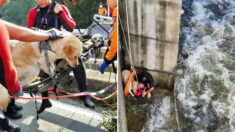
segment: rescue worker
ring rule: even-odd
[[[8,89],[9,93],[14,96],[19,96],[23,95],[22,88],[19,84],[17,80],[17,73],[14,65],[12,61],[10,46],[9,39],[14,39],[22,41],[29,42],[47,40],[52,40],[63,37],[56,32],[57,31],[52,30],[47,33],[43,32],[38,32],[25,28],[17,26],[0,19],[0,82],[4,87]],[[10,106],[12,109],[10,112],[8,107],[7,109],[8,113],[3,114],[3,110],[0,106],[0,130],[8,131],[13,132],[19,132],[20,128],[13,124],[9,121],[8,116],[10,116],[13,114],[17,111]],[[0,9],[5,3],[6,5],[6,0],[0,0]]]
[[[53,2],[50,1],[52,0],[36,0],[38,5],[33,8],[29,11],[27,27],[29,28],[34,27],[46,30],[48,29],[55,28],[59,29],[59,30],[63,28],[70,32],[72,32],[75,27],[75,22],[66,6]],[[81,93],[82,92],[87,91],[87,81],[85,68],[82,60],[80,56],[78,59],[79,63],[79,65],[74,68],[73,67],[73,72],[78,84],[78,87]],[[93,102],[91,101],[89,96],[82,96],[84,97],[79,98],[83,100],[85,106],[89,108],[93,108],[95,107]],[[51,103],[47,100],[43,100],[43,101],[42,105],[45,104],[47,105],[44,107],[51,107]],[[48,96],[48,92],[44,92],[42,96]],[[43,111],[44,111],[45,108],[39,110],[39,113]]]
[[[134,91],[134,94],[140,94],[144,97],[146,94],[148,99],[149,98],[151,97],[151,93],[154,89],[154,81],[150,73],[146,72],[139,72],[141,73],[137,73],[137,77],[135,77],[135,81],[138,81],[139,89],[143,89],[144,90],[140,92],[142,93],[138,92],[140,93],[136,93],[139,91]]]
[[[117,17],[117,0],[107,0],[107,2],[108,6],[112,8],[113,10],[112,20],[113,22],[113,30],[111,36],[111,40],[105,41],[103,41],[103,45],[106,46],[110,45],[109,51],[107,53],[104,58],[104,60],[99,69],[102,74],[104,73],[105,68],[115,60],[117,59],[117,20],[118,22]]]
[[[98,14],[102,16],[106,16],[107,12],[106,8],[103,7],[103,3],[101,1],[99,4]]]

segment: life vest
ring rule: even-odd
[[[99,15],[104,16],[107,11],[105,8],[99,8],[98,13]]]
[[[134,78],[135,72],[132,72],[131,75],[130,75],[128,80],[126,84],[125,85],[124,92],[124,96],[127,96],[129,92],[129,86],[132,82],[132,81]]]
[[[40,10],[40,6],[38,4],[36,11],[36,15],[35,20],[34,27],[45,30],[50,30],[48,29],[55,28],[60,29],[62,28],[62,24],[58,21],[57,15],[55,14],[53,10],[56,3],[51,3],[48,8],[46,13],[42,18],[42,14]]]

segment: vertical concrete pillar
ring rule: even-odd
[[[131,55],[133,60],[134,66],[138,69],[142,70],[146,70],[152,74],[156,83],[159,84],[164,84],[164,87],[173,88],[173,81],[176,70],[177,63],[178,49],[179,36],[180,28],[180,21],[182,9],[181,8],[182,4],[182,0],[126,0],[127,4],[125,4],[125,0],[119,0],[119,10],[121,21],[123,28],[125,36],[127,37],[128,30],[127,29],[127,20],[126,15],[130,16],[129,17],[129,30],[131,46],[130,48],[132,53]],[[130,65],[130,62],[125,45],[123,34],[119,26],[121,39],[120,43],[124,49],[123,57],[120,57],[124,63],[124,65]],[[126,7],[127,5],[128,12],[126,12]]]
[[[117,83],[118,87],[118,117],[117,132],[128,132],[127,124],[126,115],[126,110],[124,96],[122,82],[121,71],[120,67],[120,63],[118,63],[118,71],[117,69],[118,75],[118,85]],[[122,47],[119,42],[118,51],[119,51],[118,53],[118,57],[122,56],[120,54],[120,48]]]

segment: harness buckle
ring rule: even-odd
[[[48,20],[46,18],[42,18],[41,21],[42,26],[43,25],[47,25],[48,24]]]

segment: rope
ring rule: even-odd
[[[128,35],[127,33],[128,37],[128,42],[129,46],[130,58],[132,67],[134,68],[133,61],[132,60],[132,56],[130,55],[132,55],[131,51],[130,38],[130,34],[129,27],[130,29],[129,24],[129,18],[127,6],[127,0],[125,0],[126,13],[127,25],[127,29]],[[123,31],[124,31],[124,30],[123,29]]]
[[[127,47],[127,51],[131,65],[131,67],[132,71],[136,71],[134,66],[131,54],[132,54],[131,51],[130,38],[129,23],[129,19],[128,21],[129,18],[128,13],[127,4],[126,0],[125,0],[126,14],[127,24],[127,28],[128,32],[127,30],[128,39],[128,43],[127,44],[127,39],[125,34],[124,31],[122,21],[120,16],[119,15],[120,23],[120,27],[121,27],[124,38],[126,49]],[[138,83],[139,81],[136,73],[135,76],[137,80]],[[129,49],[128,47],[129,44]]]
[[[78,5],[74,0],[70,0],[71,3],[75,6],[83,13],[87,16],[99,26],[106,32],[108,33],[108,37],[109,35],[109,31],[108,31],[101,25],[95,20],[84,10],[79,6]]]
[[[17,99],[32,100],[37,100],[48,99],[63,98],[74,97],[85,96],[89,96],[97,100],[102,101],[106,104],[109,105],[110,105],[106,100],[111,97],[115,95],[116,93],[117,95],[117,91],[113,92],[112,94],[108,96],[103,98],[96,97],[94,96],[102,94],[106,92],[116,85],[116,83],[114,83],[109,86],[99,91],[95,92],[87,92],[75,93],[71,93],[63,91],[57,89],[56,92],[60,93],[69,94],[67,95],[54,96],[46,97],[36,97],[36,96],[32,98],[33,97],[23,97],[11,96],[11,98]],[[51,94],[56,94],[52,91],[48,92]],[[54,88],[49,89],[51,90]]]

